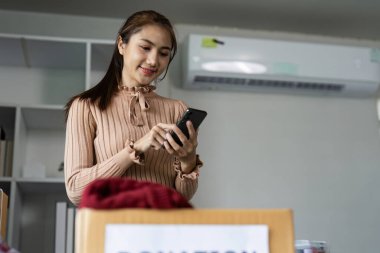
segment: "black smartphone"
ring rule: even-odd
[[[204,119],[207,115],[207,112],[205,111],[192,108],[188,108],[184,113],[182,117],[177,124],[177,127],[184,133],[187,138],[189,138],[188,128],[187,130],[186,122],[190,120],[191,121],[196,131]],[[172,135],[173,138],[176,142],[178,144],[181,146],[183,145],[177,135],[173,132]]]

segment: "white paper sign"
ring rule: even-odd
[[[269,245],[268,226],[264,225],[204,225],[200,224],[190,225],[185,225],[179,224],[173,225],[111,224],[106,225],[105,242],[105,253],[269,253]]]

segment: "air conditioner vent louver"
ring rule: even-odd
[[[195,76],[195,77],[194,81],[197,83],[211,83],[230,84],[234,84],[239,85],[239,84],[243,85],[246,83],[246,79],[242,78],[234,78],[224,77],[206,76]]]
[[[204,83],[223,84],[236,85],[243,86],[256,87],[263,89],[267,88],[272,89],[274,88],[279,89],[304,90],[308,91],[323,92],[340,92],[344,89],[344,85],[339,84],[327,83],[320,83],[312,82],[314,83],[291,81],[268,80],[258,79],[232,78],[228,77],[206,76],[195,76],[194,81],[196,83]]]
[[[343,90],[345,85],[329,83],[331,84],[323,83],[315,83],[317,82],[310,83],[304,82],[288,81],[266,80],[255,79],[251,79],[248,81],[248,85],[253,86],[262,87],[266,87],[290,89],[296,89],[307,90],[320,91],[339,92]]]

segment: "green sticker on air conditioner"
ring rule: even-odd
[[[215,39],[214,38],[206,37],[202,39],[202,45],[200,46],[207,48],[215,48],[217,47],[217,43]]]

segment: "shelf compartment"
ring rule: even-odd
[[[17,181],[17,186],[21,200],[21,205],[18,211],[19,217],[19,229],[23,232],[19,234],[18,249],[22,252],[54,252],[54,248],[55,214],[56,202],[63,201],[69,202],[65,190],[63,182],[47,182]]]
[[[0,127],[3,127],[6,135],[6,139],[8,140],[12,140],[14,139],[15,125],[16,111],[16,107],[8,106],[1,106],[0,104]]]
[[[32,177],[42,181],[46,178],[63,178],[63,171],[59,170],[62,165],[64,157],[65,131],[65,127],[64,110],[60,107],[46,107],[21,107],[20,110],[18,139],[20,143],[17,147],[17,160],[15,160],[14,173],[15,178]]]
[[[33,107],[22,107],[21,112],[22,110],[22,115],[25,122],[26,127],[29,129],[34,129],[57,130],[64,130],[65,126],[65,120],[64,111],[63,107],[59,106],[37,106]]]
[[[66,194],[64,182],[64,180],[59,178],[55,179],[43,179],[27,178],[23,178],[21,179],[17,179],[16,181],[20,190],[22,194],[44,194],[48,193],[61,194]]]
[[[0,38],[0,55],[4,55],[0,60],[0,101],[4,103],[33,104],[46,104],[61,105],[65,104],[70,97],[85,90],[86,52],[86,43],[82,42],[42,40],[20,37],[18,38]]]
[[[1,140],[0,148],[1,156],[5,159],[0,161],[4,167],[3,168],[0,173],[0,177],[12,177],[12,171],[14,143],[15,124],[16,112],[16,107],[4,106],[0,106],[0,126],[5,133],[5,141]]]
[[[62,41],[50,41],[44,40],[26,39],[21,39],[22,43],[25,53],[26,57],[25,58],[29,60],[28,65],[32,67],[39,68],[50,69],[48,68],[69,69],[85,69],[86,49],[85,43],[72,42]]]
[[[3,57],[0,57],[0,66],[24,66],[25,68],[25,61],[22,49],[21,39],[9,38],[0,38],[0,55]]]
[[[53,68],[66,69],[85,69],[86,49],[86,45],[84,42],[64,41],[55,40],[37,39],[25,37],[4,37],[0,39],[0,55],[5,56],[0,58],[0,66],[10,66],[28,68],[38,68],[49,69]]]

